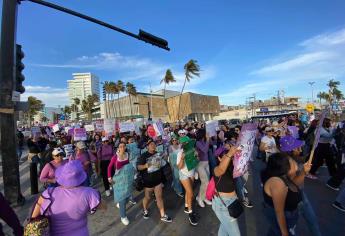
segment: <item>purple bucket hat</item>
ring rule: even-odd
[[[280,148],[282,152],[287,152],[292,151],[292,150],[300,147],[304,145],[304,142],[300,140],[296,139],[292,136],[290,135],[286,135],[280,139]]]
[[[78,160],[72,160],[67,163],[63,165],[56,169],[55,174],[56,180],[59,185],[66,187],[75,187],[80,185],[86,180],[87,176],[80,161]]]

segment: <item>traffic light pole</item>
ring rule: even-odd
[[[15,50],[16,28],[17,1],[13,0],[3,0],[1,34],[0,57],[0,149],[2,165],[4,188],[4,192],[6,199],[12,203],[23,203],[23,199],[20,188],[19,169],[19,164],[16,152],[15,121],[14,117],[15,113],[14,104],[12,100],[12,92],[14,89],[14,80],[15,68],[14,64],[15,60],[14,55]]]

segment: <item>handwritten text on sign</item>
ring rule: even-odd
[[[237,144],[237,146],[241,146],[243,147],[241,151],[234,156],[233,162],[234,166],[233,177],[235,178],[241,176],[247,171],[248,163],[252,154],[253,148],[255,141],[257,130],[257,124],[248,123],[243,125],[241,131]]]
[[[85,128],[75,128],[74,131],[74,141],[85,141],[87,138],[86,132]]]

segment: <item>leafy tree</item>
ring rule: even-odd
[[[76,120],[79,120],[79,115],[78,110],[79,112],[80,99],[78,98],[73,98],[74,103],[73,103],[71,107],[74,109],[72,109],[73,111],[76,115]]]
[[[82,111],[87,115],[87,118],[88,120],[92,120],[92,111],[95,105],[95,103],[99,101],[99,100],[98,96],[94,94],[95,95],[89,95],[86,100],[82,100],[81,107]]]
[[[68,116],[69,117],[72,111],[70,106],[65,105],[64,109],[63,107],[63,112],[65,116],[66,121]]]
[[[160,82],[161,84],[164,83],[164,89],[163,91],[165,106],[167,110],[166,90],[166,85],[168,85],[168,84],[176,82],[176,81],[170,69],[167,69],[166,73],[164,77]],[[170,114],[169,117],[170,119]]]
[[[120,104],[119,99],[120,93],[125,91],[125,87],[123,81],[119,80],[118,80],[116,84],[116,90],[118,98],[117,103],[118,103],[119,115],[121,118],[122,114],[121,116]]]
[[[126,92],[129,96],[130,104],[131,117],[133,115],[132,106],[132,102],[131,98],[132,96],[136,96],[137,95],[137,91],[135,85],[129,82],[127,82],[126,85]]]
[[[44,108],[44,105],[41,100],[37,99],[36,97],[30,96],[28,98],[28,116],[31,124],[32,120],[33,122],[33,117],[40,111]]]
[[[196,60],[191,59],[184,65],[185,77],[184,83],[182,88],[181,93],[179,97],[178,115],[178,120],[180,120],[181,98],[186,84],[186,82],[190,82],[191,79],[195,76],[199,77],[200,75],[200,66],[198,65]]]

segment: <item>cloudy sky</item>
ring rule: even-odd
[[[24,2],[19,6],[18,19],[17,42],[23,45],[25,56],[26,93],[22,96],[23,100],[32,95],[41,99],[49,106],[67,105],[67,80],[71,79],[74,72],[93,72],[103,81],[120,80],[133,82],[139,91],[148,92],[151,84],[153,90],[161,89],[160,81],[164,76],[166,69],[171,69],[178,81],[167,88],[180,91],[184,77],[183,65],[190,59],[197,60],[202,70],[200,78],[195,78],[187,85],[186,90],[199,93],[219,96],[221,103],[231,105],[245,103],[246,98],[255,94],[257,98],[262,99],[276,95],[278,90],[284,90],[287,96],[300,96],[304,101],[311,98],[311,90],[308,82],[315,82],[314,89],[315,93],[326,89],[327,80],[334,79],[341,81],[343,92],[345,87],[345,24],[345,1],[298,0],[266,1],[174,1],[121,1],[51,0],[49,1],[95,17],[135,33],[142,29],[168,40],[171,51],[169,52],[94,24],[30,2]]]

